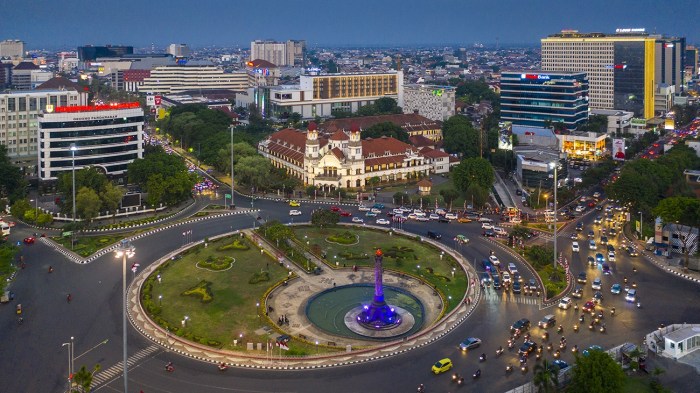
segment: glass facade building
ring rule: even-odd
[[[589,84],[585,72],[540,72],[528,70],[503,72],[501,76],[501,120],[511,122],[516,125],[544,127],[548,124],[561,122],[571,131],[588,120],[588,98]]]

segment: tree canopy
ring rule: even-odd
[[[469,158],[464,160],[453,169],[453,179],[456,189],[465,193],[471,185],[476,185],[485,190],[490,190],[494,183],[495,177],[492,167],[488,160],[481,158]]]
[[[700,199],[689,197],[671,197],[661,200],[659,203],[653,210],[654,215],[661,217],[664,222],[668,223],[672,223],[676,222],[680,224],[696,227],[700,227]]]
[[[156,194],[160,194],[161,198],[157,200],[150,195],[148,199],[149,204],[154,205],[161,202],[171,205],[176,204],[189,198],[196,179],[195,175],[189,173],[187,167],[182,159],[178,156],[165,153],[162,148],[158,147],[141,159],[135,159],[128,167],[128,178],[130,183],[134,183],[140,185],[148,194],[152,191]]]
[[[339,214],[330,210],[326,209],[318,209],[313,212],[311,217],[311,221],[314,226],[325,227],[331,226],[336,224],[339,222],[340,216]]]
[[[623,390],[625,376],[621,366],[614,361],[607,353],[600,350],[589,350],[588,356],[577,356],[572,379],[567,391],[573,393],[596,393],[619,392]]]
[[[26,195],[26,183],[19,168],[13,165],[8,155],[6,146],[0,144],[0,197],[8,197],[11,203],[12,203],[22,198]]]
[[[379,115],[396,114],[402,113],[402,108],[398,106],[397,101],[390,97],[383,97],[378,99],[373,103],[362,106],[354,113],[343,110],[334,110],[332,113],[334,117],[339,118],[371,116]]]
[[[447,152],[459,154],[466,158],[473,157],[478,157],[480,153],[480,142],[479,131],[474,129],[470,120],[462,115],[457,115],[451,117],[443,123],[443,130],[444,147]]]
[[[361,135],[361,139],[370,138],[379,138],[383,136],[392,137],[406,143],[410,142],[408,133],[399,126],[394,123],[390,122],[381,122],[383,123],[378,123],[366,128],[367,129],[362,130]]]

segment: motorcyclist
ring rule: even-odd
[[[484,353],[482,353],[480,357],[480,359],[485,361],[486,359],[486,354]]]
[[[72,298],[72,295],[69,293],[67,296],[67,302],[71,302]]]
[[[53,271],[53,267],[51,266],[49,266],[48,271],[48,273],[52,273]]]

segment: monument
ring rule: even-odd
[[[401,324],[401,319],[393,307],[389,306],[384,299],[383,284],[382,280],[383,268],[382,264],[383,256],[381,249],[377,249],[375,253],[374,276],[375,274],[374,295],[371,303],[363,306],[363,309],[357,317],[357,322],[369,329],[392,329]]]

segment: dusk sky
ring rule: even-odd
[[[139,47],[154,44],[161,47],[171,43],[185,43],[193,47],[207,45],[248,47],[253,39],[306,39],[308,46],[350,45],[354,46],[444,44],[470,45],[475,42],[487,44],[526,44],[539,45],[539,39],[562,29],[577,29],[583,32],[595,31],[612,32],[618,27],[645,28],[650,32],[687,37],[689,44],[700,42],[700,0],[404,0],[400,1],[364,0],[345,1],[327,0],[256,0],[130,0],[106,1],[64,0],[0,0],[0,39],[20,39],[26,42],[28,49],[71,47],[82,45],[127,44]]]

